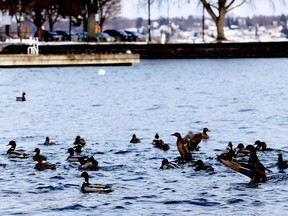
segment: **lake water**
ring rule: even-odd
[[[144,215],[285,215],[288,209],[287,194],[288,177],[285,170],[281,172],[275,165],[279,152],[283,153],[284,159],[288,158],[287,134],[288,118],[288,80],[287,71],[288,59],[246,59],[142,60],[140,64],[124,67],[73,67],[0,69],[0,92],[1,96],[0,117],[2,125],[0,132],[0,215]],[[216,155],[225,151],[229,141],[236,145],[241,142],[246,145],[254,143],[258,139],[264,141],[275,151],[258,152],[259,160],[273,172],[267,174],[270,180],[265,183],[250,185],[249,179],[234,172],[225,167],[216,160]],[[201,159],[215,168],[214,172],[194,172],[193,163],[185,164],[181,170],[159,170],[163,157],[173,161],[179,156],[176,146],[176,138],[170,135],[177,131],[184,135],[189,131],[200,132],[205,126],[210,129],[210,140],[200,142],[200,151],[192,153],[195,159]],[[83,155],[94,155],[102,169],[90,172],[90,182],[111,185],[114,191],[108,194],[82,193],[80,189],[83,179],[77,177],[82,171],[77,164],[67,162],[67,149],[73,146],[74,138],[78,135],[85,138],[87,142]],[[32,159],[34,147],[40,148],[42,153],[48,157],[48,161],[56,164],[57,170],[36,171]],[[6,154],[9,140],[16,140],[17,149],[22,149],[30,153],[30,159],[8,159]],[[165,152],[152,146],[152,141],[156,132],[172,148]],[[143,141],[139,144],[130,144],[129,141],[134,133]],[[24,90],[26,94],[27,102],[16,102],[15,97],[21,95]],[[46,136],[57,143],[51,146],[42,145]],[[105,69],[105,75],[98,75],[99,69]]]

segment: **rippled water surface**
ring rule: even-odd
[[[287,187],[288,179],[285,171],[279,171],[275,164],[280,151],[284,158],[288,158],[287,140],[288,82],[287,69],[288,59],[210,59],[208,60],[142,60],[140,64],[127,67],[84,67],[0,69],[0,93],[1,97],[0,112],[1,125],[0,136],[0,215],[143,215],[285,215],[288,209],[287,196]],[[216,160],[216,155],[224,151],[228,142],[250,144],[258,139],[264,141],[275,150],[267,152],[259,152],[258,156],[262,163],[271,170],[267,183],[249,185],[249,179],[229,170]],[[189,130],[200,132],[204,126],[211,130],[209,140],[200,142],[200,151],[192,153],[195,159],[201,159],[215,168],[214,172],[195,172],[192,164],[185,164],[182,169],[172,170],[159,170],[162,159],[175,160],[179,154],[176,148],[176,138],[169,134],[179,131],[184,136]],[[94,155],[102,169],[90,172],[90,182],[111,185],[114,191],[108,194],[83,194],[80,190],[83,179],[76,177],[82,172],[76,164],[67,162],[67,148],[72,147],[76,134],[84,137],[87,142],[83,155]],[[56,164],[57,170],[35,171],[32,157],[36,146],[48,157],[48,161]],[[8,159],[6,153],[8,149],[7,145],[10,140],[17,141],[17,149],[22,149],[30,153],[30,159]],[[153,147],[151,143],[156,132],[172,148],[165,152]],[[135,133],[143,141],[139,144],[129,144],[131,137]],[[27,102],[16,102],[15,97],[20,95],[25,90],[27,98]],[[50,146],[42,145],[47,135],[57,144]],[[98,69],[105,69],[106,75],[98,75]]]

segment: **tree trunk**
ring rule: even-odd
[[[17,21],[17,34],[20,40],[21,42],[22,40],[22,28],[21,21]]]
[[[95,18],[95,13],[89,13],[88,16],[87,32],[88,36],[88,40],[91,41],[96,41],[95,27],[96,23]]]
[[[10,25],[5,25],[5,34],[8,36],[10,36]]]
[[[222,41],[227,40],[224,33],[224,19],[227,12],[226,4],[226,0],[219,0],[218,2],[218,6],[216,7],[212,7],[212,5],[205,0],[200,0],[200,1],[203,5],[203,6],[209,14],[215,23],[216,25],[217,30],[217,34],[216,41],[221,43]],[[217,8],[216,12],[217,11],[219,15],[217,16],[213,10],[213,8]]]
[[[221,16],[221,14],[217,19],[215,23],[216,23],[217,31],[217,39],[216,37],[217,42],[221,42],[227,40],[225,36],[224,29],[224,15]]]
[[[52,31],[53,31],[54,27],[54,24],[52,19],[50,17],[48,23],[49,21],[49,30]]]

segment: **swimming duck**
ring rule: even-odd
[[[156,147],[160,147],[159,148],[164,144],[164,141],[161,139],[160,138],[158,133],[156,133],[153,142],[152,140],[152,144]]]
[[[231,141],[230,141],[227,146],[226,150],[230,151],[234,151],[235,153],[235,150]]]
[[[239,143],[237,147],[236,146],[237,151],[236,153],[236,157],[243,157],[248,156],[250,155],[250,151],[245,148],[244,145],[245,144]]]
[[[233,145],[231,141],[228,143],[228,145],[226,149],[228,152],[226,153],[228,158],[232,159],[232,158],[236,160],[236,152],[234,148],[233,149]]]
[[[23,92],[21,97],[16,97],[16,101],[26,101],[25,95],[27,94],[24,92]]]
[[[83,146],[87,143],[86,142],[83,137],[82,139],[78,134],[75,139],[74,144],[77,145],[79,144]]]
[[[203,131],[201,135],[202,135],[202,139],[208,139],[209,137],[210,136],[206,133],[211,131],[207,128],[203,128]]]
[[[28,158],[29,156],[29,154],[27,153],[15,150],[16,146],[16,142],[12,140],[13,141],[10,141],[7,145],[7,146],[11,146],[9,150],[7,152],[8,157],[11,158]]]
[[[160,168],[161,169],[172,169],[179,168],[181,167],[177,164],[173,162],[169,162],[168,159],[166,159],[166,158],[162,160],[162,164]]]
[[[78,144],[73,147],[73,148],[75,152],[80,153],[84,151],[84,147],[80,144]]]
[[[186,144],[189,140],[193,139],[194,135],[195,134],[191,131],[187,131],[189,132],[183,137],[183,143]]]
[[[97,184],[93,184],[89,183],[89,176],[87,172],[81,172],[83,173],[79,176],[77,177],[83,177],[85,180],[83,184],[82,183],[81,191],[85,193],[86,192],[96,192],[105,193],[112,192],[112,188],[111,187],[107,185]]]
[[[270,151],[274,149],[268,148],[267,149],[267,145],[266,142],[260,141],[261,140],[256,140],[254,144],[255,147],[256,145],[256,149],[260,151]]]
[[[66,160],[70,162],[79,162],[79,164],[81,160],[87,160],[88,158],[88,156],[84,156],[76,155],[78,156],[74,155],[75,152],[73,148],[69,148],[67,152],[68,154],[69,152],[69,155]]]
[[[188,148],[185,147],[183,141],[181,134],[178,132],[176,132],[173,134],[170,135],[173,136],[177,137],[177,139],[176,143],[178,151],[180,155],[181,159],[187,162],[187,161],[191,161],[192,160],[192,156]]]
[[[34,153],[35,151],[35,154],[33,158],[33,161],[39,161],[40,159],[40,157],[42,161],[46,161],[47,159],[47,157],[43,155],[40,154],[40,149],[39,148],[35,148]]]
[[[267,178],[266,177],[266,172],[264,171],[269,170],[263,166],[263,165],[259,160],[256,154],[256,152],[252,152],[249,157],[249,160],[247,164],[237,162],[233,160],[230,160],[225,157],[225,155],[222,155],[222,154],[217,157],[218,160],[226,166],[235,171],[250,178],[252,180],[250,181],[259,182],[266,182]]]
[[[288,168],[288,161],[284,161],[283,158],[282,154],[280,154],[282,153],[278,154],[278,162],[275,164],[277,165],[279,169],[284,169]]]
[[[56,169],[56,165],[49,162],[44,162],[43,164],[43,159],[42,157],[38,157],[36,161],[37,161],[39,162],[35,165],[35,169],[39,170],[37,171],[42,171],[48,169],[54,169],[52,170]]]
[[[45,138],[44,145],[48,145],[55,144],[54,142],[50,141],[50,138],[48,136]]]
[[[165,151],[169,150],[170,148],[170,146],[168,144],[164,143],[161,148],[162,149]]]
[[[214,171],[214,168],[212,166],[208,165],[204,165],[203,161],[201,160],[197,160],[194,165],[196,166],[195,171],[205,170],[208,171]]]
[[[84,164],[81,164],[81,168],[84,170],[90,170],[90,171],[94,170],[98,170],[99,168],[98,161],[92,156],[90,157],[86,160],[84,160]]]
[[[202,140],[202,133],[196,133],[198,134],[194,134],[193,137],[187,140],[187,146],[190,151],[199,150],[200,146],[199,148],[199,144]]]
[[[170,147],[167,143],[166,145],[162,139],[161,140],[158,133],[156,133],[155,136],[154,140],[152,142],[153,145],[158,148],[165,150],[165,151],[170,149]]]
[[[132,136],[132,140],[131,138],[130,143],[141,143],[141,140],[135,136],[137,135],[135,134],[133,134]]]

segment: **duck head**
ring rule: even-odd
[[[35,148],[35,150],[33,152],[37,153],[35,154],[40,154],[40,149],[39,148]]]
[[[252,145],[247,145],[246,148],[246,150],[250,150],[248,151],[253,152],[255,153],[256,152],[256,148]]]
[[[202,160],[197,160],[194,165],[195,166],[203,166],[204,164]]]
[[[283,162],[283,157],[281,153],[279,153],[278,156],[278,160],[279,162]]]
[[[167,165],[169,163],[168,158],[167,160],[166,158],[162,160],[162,166]]]
[[[211,131],[207,128],[203,128],[203,133],[206,133]]]
[[[157,139],[159,139],[159,134],[157,132],[155,135],[155,139],[159,140]]]
[[[174,132],[176,133],[171,134],[171,136],[174,136],[178,138],[178,139],[182,139],[182,137],[180,133],[178,132]]]
[[[79,136],[80,135],[76,136],[75,141],[78,141],[82,138]]]
[[[231,141],[230,141],[228,145],[229,149],[233,150],[233,145]]]
[[[70,156],[74,156],[74,149],[73,148],[69,148],[67,152],[68,154],[69,152]]]
[[[239,143],[237,147],[237,149],[239,149],[240,150],[245,148],[244,145],[245,144]]]
[[[16,147],[16,142],[14,140],[10,141],[7,145],[7,146],[11,146],[12,149],[15,149]]]
[[[88,183],[89,181],[89,176],[87,172],[82,172],[80,176],[78,176],[79,178],[82,177],[86,180],[84,181]]]

